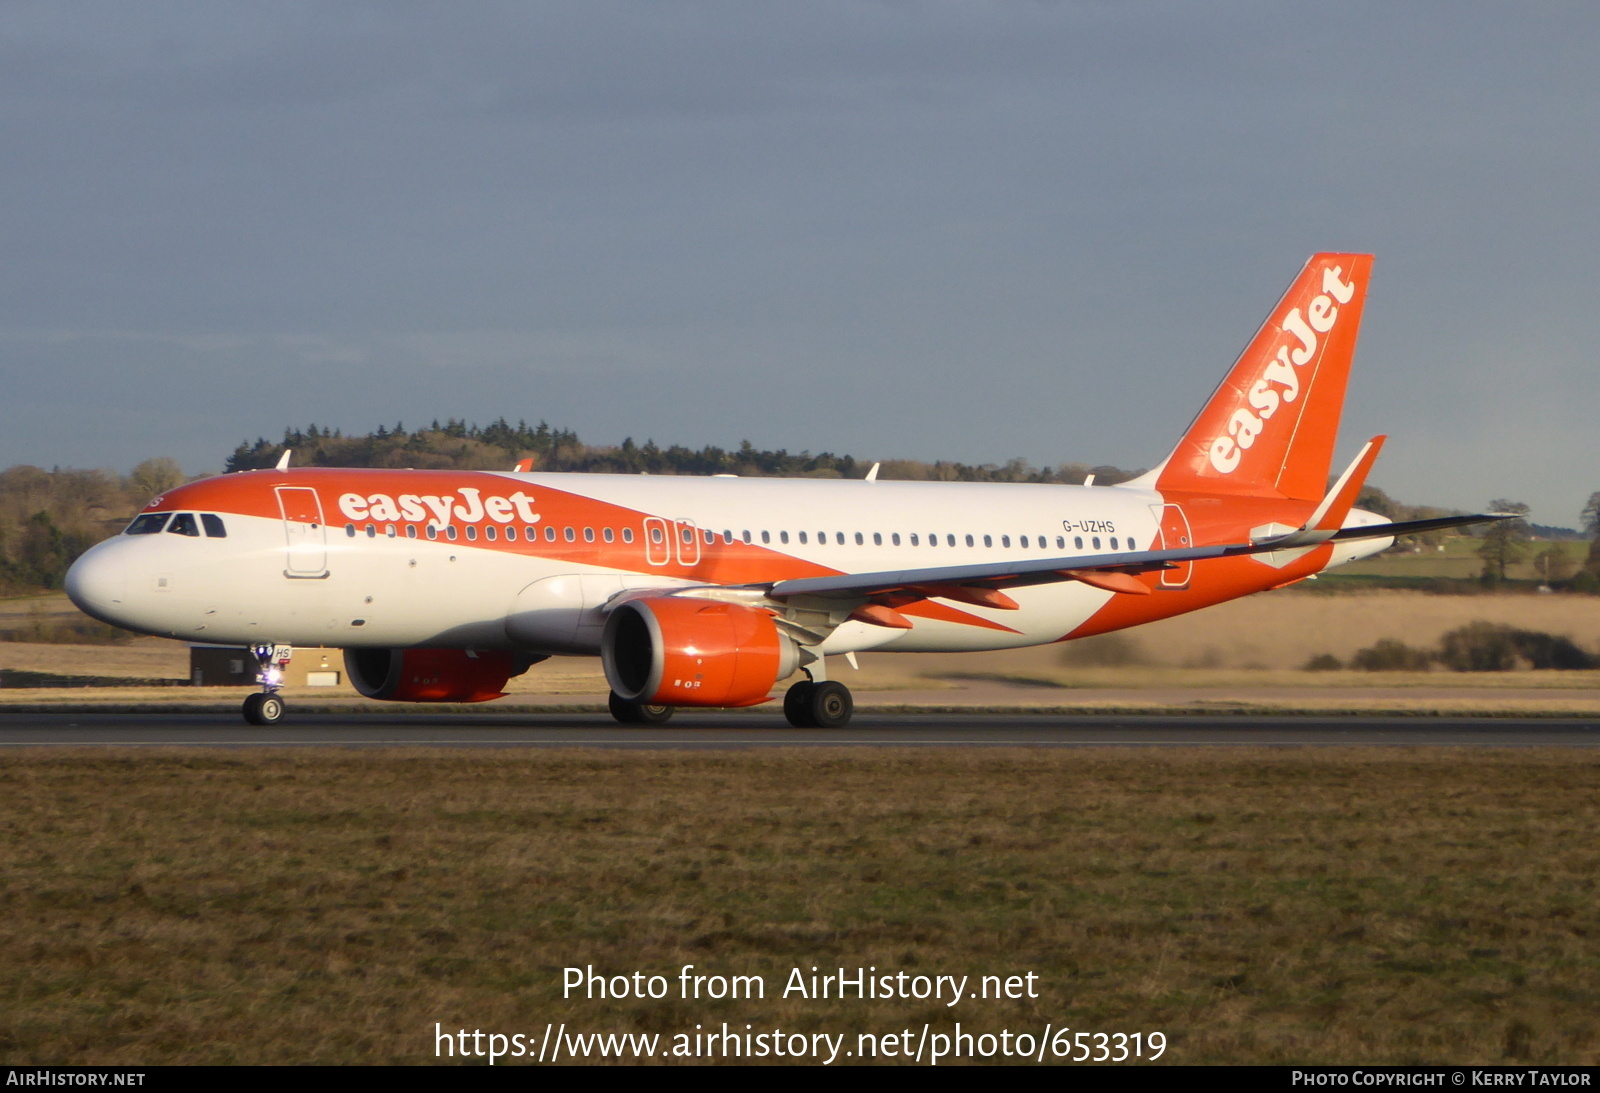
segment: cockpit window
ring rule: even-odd
[[[201,535],[194,513],[176,513],[167,529],[168,533],[185,535],[195,537]]]
[[[224,538],[227,534],[225,526],[221,517],[215,514],[201,514],[201,520],[207,537]]]
[[[159,533],[172,513],[145,513],[136,517],[126,529],[124,534],[133,535],[142,535]]]

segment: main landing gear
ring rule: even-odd
[[[609,710],[616,721],[625,724],[637,724],[658,725],[669,721],[675,711],[675,707],[664,705],[651,705],[624,699],[612,691],[608,700]]]
[[[784,696],[784,714],[792,726],[803,728],[840,728],[850,721],[853,711],[853,700],[848,687],[838,682],[804,680],[791,686]],[[608,700],[609,710],[615,720],[623,724],[659,725],[669,722],[677,707],[664,705],[651,705],[624,699],[612,691]],[[250,697],[257,699],[270,696],[255,695]]]
[[[292,657],[292,645],[256,645],[252,650],[258,665],[257,681],[263,686],[261,691],[247,696],[242,707],[243,717],[248,724],[265,726],[278,723],[284,715],[285,704],[277,692],[282,686],[284,667]]]
[[[841,728],[850,721],[853,711],[853,700],[848,688],[839,682],[803,680],[792,685],[784,696],[784,714],[792,726],[803,728]]]

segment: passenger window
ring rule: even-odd
[[[855,545],[864,545],[864,538],[862,532],[856,532],[854,535]]]
[[[937,534],[930,534],[928,537],[928,545],[933,546],[939,545],[939,539]]]
[[[224,538],[228,535],[223,521],[219,515],[206,513],[201,515],[201,520],[207,537]]]
[[[575,542],[576,538],[575,529],[569,526],[563,529],[563,536],[566,542]]]
[[[974,536],[970,534],[965,536],[965,542],[968,547],[972,547],[975,545]]]
[[[368,538],[374,538],[376,535],[376,530],[373,524],[367,524],[365,527],[365,533]]]
[[[780,543],[783,544],[788,544],[789,540],[789,533],[786,531],[780,531],[779,535]]]
[[[588,543],[593,543],[595,539],[594,529],[587,527],[584,530],[584,540]]]
[[[154,534],[160,532],[170,516],[170,513],[147,513],[136,517],[125,530],[125,534],[134,535]]]
[[[715,533],[709,529],[702,529],[702,535],[705,545],[715,545]],[[611,541],[608,528],[606,539],[607,542]]]
[[[761,540],[763,544],[770,544],[770,535],[768,531],[764,530],[761,533]]]
[[[406,527],[406,537],[409,539],[416,539],[417,537],[416,525],[407,524]]]
[[[1096,536],[1091,539],[1093,549],[1097,550],[1101,549],[1101,542],[1099,537]]]
[[[1113,551],[1118,549],[1118,541],[1116,537],[1111,537],[1109,543],[1110,541],[1110,547]]]
[[[347,523],[345,529],[347,537],[355,537],[356,533],[356,529],[353,524]]]
[[[953,534],[947,534],[947,546],[954,547],[957,545],[956,540],[956,536]]]
[[[742,531],[741,537],[744,543],[749,544],[752,542],[752,534],[750,530],[747,529]]]
[[[432,540],[436,539],[438,530],[437,525],[431,523],[426,526],[425,532],[428,539]]]
[[[1130,551],[1134,551],[1137,549],[1135,541],[1131,536],[1127,540],[1127,549]]]
[[[1074,539],[1074,547],[1079,550],[1083,549],[1084,544],[1082,536],[1076,536]]]
[[[798,534],[798,540],[801,545],[805,545],[808,541],[807,532],[801,530]]]
[[[507,541],[515,541],[517,538],[517,528],[513,525],[505,528],[504,532],[504,536]]]
[[[875,546],[883,546],[881,533],[873,532],[873,541]]]
[[[656,527],[650,527],[650,538],[652,543],[659,544],[663,542],[663,534],[660,528]]]
[[[456,527],[453,525],[448,525],[445,530],[447,539],[454,542],[458,537]]]
[[[544,530],[544,537],[547,542],[555,542],[557,537],[556,529],[552,526],[547,525]]]
[[[632,528],[624,528],[622,531],[622,538],[624,543],[632,543],[634,539],[634,534]]]
[[[475,525],[467,524],[465,530],[466,538],[470,541],[475,541],[477,538],[477,529]]]
[[[613,528],[608,527],[603,530],[603,540],[607,543],[613,543],[615,538]]]
[[[1065,537],[1058,535],[1056,538],[1057,549],[1065,549]]]
[[[986,534],[983,538],[985,548],[986,547],[992,547],[992,537]]]
[[[490,541],[495,541],[497,538],[497,528],[493,525],[487,525],[484,532],[485,538]]]
[[[1007,548],[1011,547],[1011,543],[1009,535],[1003,535],[1001,538],[1002,547]]]
[[[892,545],[897,546],[901,546],[901,538],[899,533],[892,533],[891,538]]]
[[[396,538],[397,534],[396,525],[385,525],[385,535],[390,538]]]
[[[914,547],[919,545],[919,537],[917,533],[911,533],[909,537],[910,545]]]
[[[171,523],[167,528],[168,533],[179,534],[193,537],[197,537],[201,534],[193,513],[178,513],[173,516]]]
[[[845,534],[842,532],[836,532],[836,545],[845,545]]]

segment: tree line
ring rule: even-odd
[[[126,477],[108,470],[51,469],[20,464],[0,472],[0,591],[9,594],[61,588],[68,566],[92,545],[116,533],[152,497],[186,481],[177,461],[166,458],[145,460]]]
[[[514,426],[502,418],[485,427],[453,419],[408,432],[402,422],[361,436],[346,436],[339,430],[310,427],[286,430],[281,441],[258,440],[241,443],[225,462],[227,472],[273,467],[288,449],[296,466],[382,467],[427,469],[504,470],[525,459],[537,471],[674,475],[734,474],[742,476],[858,478],[867,474],[872,462],[847,455],[758,449],[746,439],[734,450],[710,445],[696,450],[680,445],[661,447],[651,438],[640,446],[630,436],[619,445],[597,446],[585,444],[570,430],[555,429],[542,421],[534,427],[521,420]],[[1099,484],[1122,482],[1143,472],[1073,463],[1040,468],[1018,458],[1003,464],[971,464],[949,461],[884,460],[879,479],[1080,484],[1092,473]]]

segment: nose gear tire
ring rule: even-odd
[[[250,695],[245,699],[242,709],[243,717],[249,724],[262,726],[275,724],[282,720],[285,710],[285,705],[282,699],[275,694],[258,692]]]

